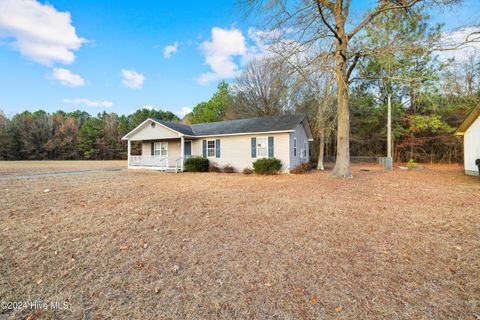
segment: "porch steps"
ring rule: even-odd
[[[169,168],[165,168],[164,170],[158,170],[166,173],[176,173],[176,172],[180,173],[183,171],[180,169],[177,170],[177,172],[175,167],[167,167]]]

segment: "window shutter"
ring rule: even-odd
[[[251,156],[252,158],[256,158],[256,138],[254,137],[252,138],[251,139]]]
[[[268,157],[274,157],[274,137],[268,137]]]
[[[203,158],[204,156],[206,159],[207,155],[207,142],[208,141],[204,140],[202,142]]]
[[[216,158],[220,158],[220,140],[218,139],[217,138],[215,142],[216,154]]]
[[[154,156],[154,142],[151,142],[151,155]]]

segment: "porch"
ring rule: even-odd
[[[128,169],[145,169],[156,170],[166,172],[174,172],[176,173],[184,171],[184,160],[191,156],[192,146],[192,140],[186,140],[183,136],[178,138],[147,140],[128,140]],[[132,141],[136,141],[141,142],[141,155],[132,155]]]

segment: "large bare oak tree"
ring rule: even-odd
[[[373,3],[360,18],[350,16],[351,0],[305,0],[292,3],[285,0],[271,0],[266,2],[261,0],[246,0],[251,9],[267,10],[269,14],[268,21],[273,29],[289,30],[290,34],[294,36],[299,47],[314,47],[316,42],[331,38],[331,52],[335,61],[334,69],[336,81],[337,115],[337,137],[336,160],[333,175],[339,177],[351,177],[349,141],[350,137],[349,92],[349,86],[356,66],[360,59],[368,53],[360,47],[351,46],[353,38],[358,35],[379,15],[388,11],[395,11],[399,14],[408,14],[417,5],[421,4],[442,5],[461,2],[457,0],[379,0]]]

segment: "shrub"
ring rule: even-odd
[[[303,174],[309,172],[312,168],[311,164],[307,162],[300,164],[294,168],[290,170],[290,173],[295,174]]]
[[[264,158],[256,160],[254,163],[253,161],[253,166],[255,173],[262,174],[274,174],[279,173],[277,172],[281,170],[282,164],[280,160],[275,158]]]
[[[244,168],[243,171],[244,174],[252,174],[253,172],[253,170],[249,168]]]
[[[407,163],[407,168],[410,169],[414,169],[416,167],[416,163],[414,159],[410,159]]]
[[[234,167],[230,165],[225,165],[223,168],[223,172],[226,173],[234,173],[235,171]]]
[[[208,170],[210,172],[221,172],[221,170],[219,166],[214,162],[210,163]]]
[[[186,159],[184,165],[186,171],[191,172],[207,172],[209,169],[209,161],[207,158],[201,157],[193,157]]]

